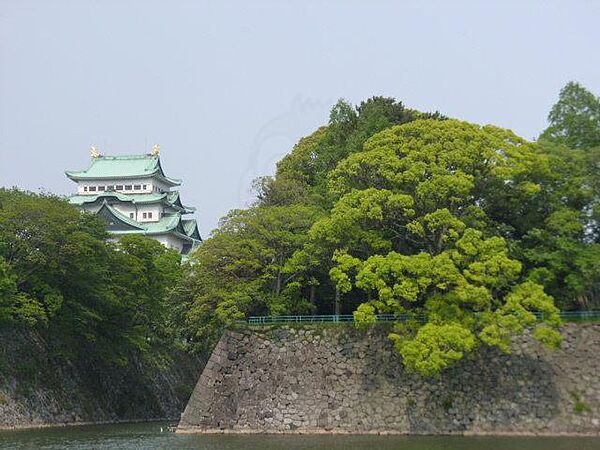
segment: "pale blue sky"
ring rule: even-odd
[[[545,126],[545,118],[561,87],[569,80],[577,80],[596,93],[600,92],[600,1],[404,2],[366,1],[245,1],[235,2],[171,1],[0,0],[0,184],[67,194],[75,187],[63,174],[64,169],[83,169],[89,164],[89,147],[95,143],[105,154],[146,153],[155,142],[161,144],[164,168],[170,176],[183,178],[182,199],[198,209],[197,218],[204,236],[216,226],[217,220],[231,208],[246,206],[251,199],[250,182],[256,175],[273,173],[274,164],[301,137],[327,121],[329,107],[341,96],[355,103],[373,95],[393,96],[410,106],[480,123],[494,123],[511,129],[527,138],[534,138]]]

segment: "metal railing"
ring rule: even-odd
[[[570,322],[577,321],[600,320],[600,309],[595,311],[562,311],[560,314],[561,320]],[[543,314],[539,313],[535,313],[539,318],[543,318]]]
[[[274,316],[252,316],[248,318],[248,323],[251,325],[261,325],[277,323],[329,323],[352,322],[355,320],[353,315],[349,314],[350,315],[296,315]],[[398,320],[396,316],[392,314],[383,314],[381,315],[377,315],[377,321],[382,321],[382,322]]]
[[[351,323],[355,321],[354,316],[350,314],[344,315],[293,315],[271,316],[252,316],[248,318],[247,323],[252,326],[256,326],[274,324],[297,323]],[[568,322],[591,321],[600,320],[600,310],[598,311],[564,311],[559,314],[562,320]],[[381,314],[376,316],[377,322],[387,322],[417,320],[422,322],[426,321],[426,315],[408,315]],[[540,320],[544,318],[544,313],[540,312],[533,312]]]

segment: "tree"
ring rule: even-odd
[[[544,286],[548,292],[554,295],[562,309],[596,309],[600,304],[600,244],[586,241],[585,237],[584,220],[580,211],[565,208],[554,213],[549,216],[543,228],[537,228],[530,231],[519,244],[523,252],[523,258],[531,267],[528,274],[528,278]]]
[[[25,323],[29,325],[34,325],[40,321],[46,321],[46,315],[42,304],[37,300],[18,290],[17,283],[18,279],[4,259],[0,255],[0,323],[5,323],[11,321],[16,321]]]
[[[167,249],[157,241],[140,235],[128,235],[121,238],[115,245],[115,250],[111,254],[109,271],[113,286],[114,293],[124,306],[123,318],[126,322],[126,338],[131,341],[133,345],[142,350],[148,350],[153,343],[165,341],[176,332],[169,328],[171,314],[171,308],[166,299],[169,291],[179,280],[182,274],[181,263],[181,256],[175,250]]]
[[[295,202],[317,205],[321,207],[330,207],[327,189],[327,175],[342,160],[353,153],[362,151],[364,143],[373,135],[391,126],[409,122],[419,119],[429,119],[442,120],[446,118],[438,113],[425,113],[407,108],[401,103],[392,98],[375,96],[354,107],[342,98],[334,105],[331,111],[328,125],[320,128],[312,134],[300,140],[291,153],[285,156],[277,165],[276,177],[259,180],[257,187],[259,202],[264,205],[281,205]]]
[[[429,375],[439,372],[483,344],[508,350],[511,337],[532,326],[539,340],[553,347],[560,344],[558,305],[569,309],[595,306],[600,294],[600,256],[599,148],[573,149],[546,139],[531,143],[509,131],[492,125],[482,126],[412,110],[393,99],[375,96],[355,107],[341,99],[332,110],[328,124],[301,140],[278,164],[275,176],[257,180],[258,202],[251,209],[231,212],[202,247],[175,292],[172,304],[183,305],[187,338],[197,347],[212,341],[223,326],[249,315],[307,313],[325,314],[354,312],[358,324],[371,324],[379,311],[400,314],[409,320],[396,323],[393,338],[408,367]]]
[[[101,267],[97,278],[93,262],[102,257],[104,251],[105,225],[97,218],[87,215],[82,215],[78,210],[59,198],[47,195],[33,195],[14,190],[0,190],[0,254],[8,265],[10,271],[16,279],[17,292],[13,296],[14,301],[13,318],[33,324],[40,322],[46,323],[58,313],[69,301],[72,293],[89,295],[90,304],[94,304],[95,297],[94,289],[88,289],[90,285],[104,280]],[[98,292],[103,292],[103,288],[98,285]]]
[[[35,194],[14,190],[0,189],[0,326],[24,327],[57,339],[64,353],[72,354],[93,352],[95,357],[125,365],[132,355],[141,352],[147,355],[152,347],[154,356],[175,343],[169,305],[165,303],[166,291],[177,282],[181,272],[179,255],[151,239],[140,236],[127,236],[117,243],[108,242],[105,222],[98,216],[80,211],[65,200],[48,194]]]
[[[447,367],[481,344],[494,345],[508,352],[511,336],[530,326],[536,326],[536,337],[552,346],[560,343],[558,310],[541,285],[524,279],[523,265],[509,254],[508,241],[502,236],[508,228],[526,232],[521,221],[511,219],[523,208],[516,205],[534,205],[542,187],[535,183],[549,168],[548,158],[536,151],[536,147],[508,131],[489,126],[483,127],[459,121],[420,120],[385,130],[367,141],[364,152],[351,154],[329,174],[329,190],[336,201],[329,215],[315,223],[311,230],[318,242],[330,243],[334,249],[331,276],[342,293],[362,291],[363,301],[354,314],[359,324],[371,324],[377,312],[405,315],[414,320],[398,322],[391,336],[408,367],[430,376]],[[538,322],[534,313],[543,313],[545,320]],[[530,218],[537,220],[538,208]]]
[[[600,146],[600,99],[578,83],[570,81],[560,92],[559,100],[552,108],[548,116],[549,127],[541,134],[539,139],[562,144],[574,149],[585,149]]]
[[[285,264],[288,258],[306,242],[308,229],[321,212],[318,208],[302,205],[289,206],[253,207],[246,210],[233,210],[221,221],[219,229],[193,254],[193,264],[187,266],[183,284],[172,292],[170,303],[190,305],[186,315],[188,335],[188,340],[196,350],[201,350],[212,344],[222,328],[250,315],[296,313],[309,313],[313,307],[308,300],[309,295],[298,282],[298,274],[285,270]]]

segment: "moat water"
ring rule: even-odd
[[[166,431],[168,424],[162,423],[144,423],[140,424],[127,424],[67,427],[12,431],[0,431],[0,450],[149,450],[335,450],[600,450],[600,438],[586,437],[502,437],[394,436],[296,435],[180,435]]]

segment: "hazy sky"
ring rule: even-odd
[[[301,137],[327,121],[329,108],[340,96],[354,103],[373,95],[393,96],[410,106],[480,123],[494,123],[511,129],[527,138],[534,138],[545,126],[545,118],[561,87],[569,80],[577,80],[596,93],[600,92],[600,1],[496,1],[459,2],[309,1],[116,1],[0,0],[0,185],[68,194],[76,186],[64,176],[64,170],[86,168],[90,161],[89,148],[94,143],[106,154],[147,153],[155,142],[161,144],[163,165],[168,176],[183,178],[182,199],[199,210],[196,214],[202,234],[206,235],[229,209],[247,205],[251,199],[250,182],[255,176],[272,173],[276,162]]]

